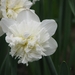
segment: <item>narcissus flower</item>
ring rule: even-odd
[[[4,18],[2,17],[7,18],[15,19],[16,20],[17,15],[22,11],[28,9],[30,9],[33,13],[34,11],[29,8],[31,7],[33,3],[31,1],[27,0],[0,0],[0,18]],[[2,30],[1,25],[0,27],[0,35],[1,37],[4,33]]]
[[[57,47],[57,43],[52,37],[54,34],[57,28],[57,25],[55,21],[51,19],[45,20],[44,19],[41,23],[37,15],[34,13],[28,10],[24,11],[23,11],[20,13],[19,14],[16,20],[17,21],[9,19],[5,18],[4,17],[1,21],[1,25],[3,30],[6,34],[6,42],[10,44],[8,45],[12,48],[11,49],[10,53],[12,57],[14,56],[19,59],[18,63],[28,64],[28,62],[30,62],[41,59],[43,57],[41,56],[46,56],[51,55],[55,52]]]
[[[29,9],[31,7],[32,3],[31,1],[27,0],[1,0],[1,9],[0,7],[2,14],[2,16],[6,18],[9,18],[16,19],[16,18],[18,14],[19,13],[24,10],[27,9]]]

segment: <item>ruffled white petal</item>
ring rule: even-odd
[[[52,55],[56,50],[58,46],[56,41],[51,37],[48,42],[49,42],[49,47],[46,48],[45,54],[48,56],[48,55]]]
[[[49,20],[51,19],[47,20],[43,20],[41,26],[46,28],[48,31],[50,35],[50,36],[54,35],[57,28],[57,23],[53,20]]]
[[[6,32],[4,33],[8,32],[8,30],[9,26],[14,25],[12,24],[16,23],[14,20],[6,18],[2,18],[0,25],[1,25],[3,32]]]
[[[19,22],[23,21],[24,20],[28,22],[32,20],[39,22],[40,22],[40,20],[38,16],[36,14],[29,10],[24,10],[26,11],[22,11],[22,12],[18,14],[18,16],[16,20]]]
[[[24,3],[24,7],[30,8],[31,7],[33,3],[30,1],[26,0],[25,5]]]

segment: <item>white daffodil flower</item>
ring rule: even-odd
[[[31,7],[32,3],[31,1],[27,0],[1,0],[1,8],[2,16],[6,18],[9,18],[16,19],[17,15],[22,11],[26,9],[29,9]]]
[[[0,0],[0,18],[5,17],[3,18],[7,18],[16,19],[17,15],[22,11],[27,9],[31,9],[29,8],[31,7],[33,3],[31,1],[27,0]],[[2,30],[1,25],[0,27],[0,35],[1,37],[4,33]],[[32,9],[31,11],[33,11]]]
[[[28,62],[30,62],[41,59],[43,57],[41,56],[46,56],[51,55],[55,52],[57,47],[57,43],[52,37],[54,34],[57,28],[57,25],[55,21],[51,19],[50,21],[50,19],[46,20],[43,20],[41,23],[37,15],[29,10],[25,10],[27,11],[23,11],[20,13],[19,14],[16,20],[16,21],[11,19],[3,18],[1,21],[1,26],[3,30],[6,34],[6,42],[10,44],[8,45],[12,48],[11,49],[10,53],[12,57],[14,56],[19,59],[18,63],[19,63],[27,64],[28,66]]]

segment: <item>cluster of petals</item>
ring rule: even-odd
[[[29,9],[30,11],[34,12],[34,10],[31,10],[30,7],[37,1],[39,0],[32,0],[32,2],[29,0],[0,0],[0,18],[4,18],[15,19],[16,21],[17,16],[21,11]],[[1,37],[4,33],[0,25],[0,35]]]
[[[17,15],[22,11],[28,9],[32,6],[33,3],[31,1],[27,0],[0,0],[0,12],[2,15],[2,17],[7,18],[9,18],[16,19]]]
[[[30,8],[32,5],[37,0],[33,0],[33,3],[31,1],[27,0],[13,0],[13,3],[12,0],[0,0],[0,13],[2,14],[2,18],[0,22],[0,35],[3,35],[1,34],[6,33],[5,41],[6,39],[6,41],[9,45],[11,49],[10,51],[10,55],[13,57],[18,58],[18,63],[22,63],[28,65],[28,62],[30,62],[41,59],[43,55],[44,56],[48,56],[53,54],[56,50],[58,45],[57,46],[57,42],[51,37],[55,34],[57,27],[57,23],[52,19],[48,19],[44,20],[41,22],[39,18],[35,13],[33,9],[32,11]]]
[[[52,38],[52,34],[53,36],[57,28],[57,25],[55,21],[51,19],[43,20],[41,23],[39,17],[34,13],[29,10],[24,10],[26,11],[23,11],[20,13],[19,14],[17,17],[16,21],[11,19],[3,18],[1,21],[1,26],[3,30],[6,34],[6,42],[10,44],[8,45],[12,48],[11,49],[10,53],[13,58],[14,55],[16,59],[17,58],[19,59],[18,62],[19,63],[28,64],[28,62],[32,62],[32,61],[41,59],[43,55],[44,56],[47,56],[53,54],[56,50],[57,46],[57,42]]]

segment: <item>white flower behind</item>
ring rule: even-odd
[[[18,15],[17,20],[17,21],[9,19],[3,18],[1,21],[1,25],[3,30],[6,34],[6,42],[10,44],[8,45],[12,48],[11,49],[10,53],[12,57],[14,56],[19,59],[18,63],[28,64],[28,62],[30,62],[41,59],[43,55],[44,56],[50,55],[52,54],[56,51],[57,45],[56,41],[50,36],[54,35],[55,32],[57,28],[57,25],[55,21],[53,20],[45,20],[41,22],[40,21],[37,15],[34,13],[28,10],[22,12]]]
[[[29,9],[31,7],[32,3],[31,1],[27,0],[1,0],[1,8],[2,16],[6,18],[9,18],[16,19],[17,15],[22,11],[26,9]]]

